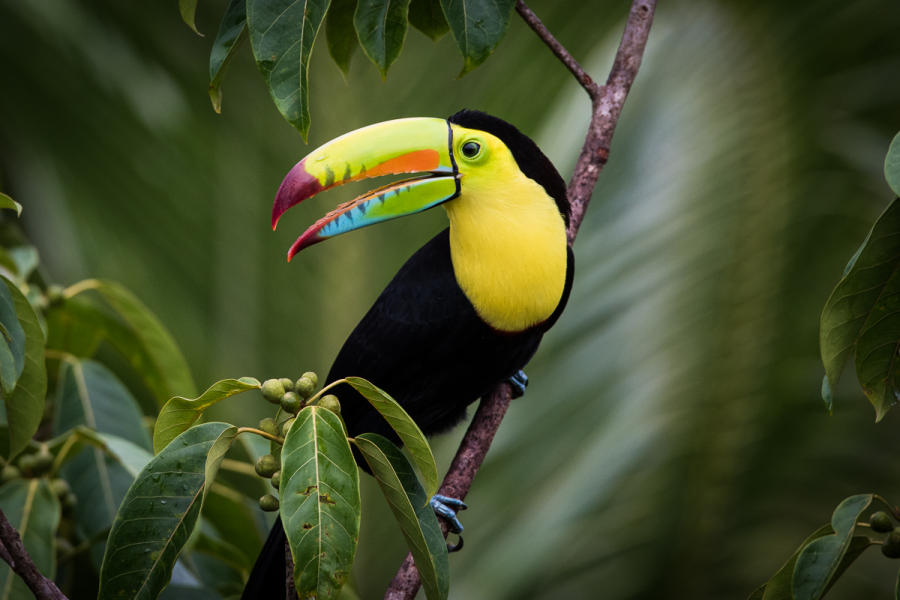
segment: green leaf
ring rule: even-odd
[[[24,245],[12,247],[7,249],[8,255],[15,265],[19,277],[23,282],[32,274],[39,264],[39,255],[36,247]]]
[[[825,305],[820,320],[820,350],[831,390],[835,388],[845,363],[851,354],[855,351],[857,375],[864,392],[875,409],[879,421],[898,400],[900,385],[898,380],[900,339],[900,200],[895,200],[877,220],[849,269],[832,292]]]
[[[247,22],[252,49],[257,65],[265,80],[272,98],[284,118],[296,128],[306,140],[310,125],[308,69],[312,48],[329,6],[329,0],[247,0]]]
[[[793,554],[772,577],[769,581],[753,592],[747,600],[792,600],[791,583],[795,564],[800,553],[808,544],[817,539],[834,533],[830,524],[825,524],[815,531],[803,541]]]
[[[0,290],[0,387],[4,394],[10,394],[14,389],[16,384],[24,369],[26,340],[25,333],[19,321],[12,293],[6,285],[1,285]]]
[[[314,597],[320,600],[336,598],[349,575],[358,540],[361,508],[358,471],[339,417],[331,411],[315,406],[306,406],[297,416],[285,440],[281,456],[282,466],[280,513],[294,561],[294,577],[298,595],[302,598]]]
[[[246,0],[230,0],[226,9],[210,53],[209,74],[210,79],[209,94],[212,105],[216,113],[221,113],[221,86],[225,71],[233,56],[235,51],[246,36]]]
[[[443,11],[453,36],[464,58],[464,64],[460,75],[467,73],[485,61],[502,38],[508,28],[510,15],[516,0],[440,0]]]
[[[193,425],[202,415],[206,409],[222,400],[234,395],[248,390],[260,388],[260,382],[253,377],[245,377],[238,379],[226,379],[217,382],[210,387],[198,398],[190,399],[178,396],[172,398],[162,407],[156,422],[153,435],[153,448],[155,453],[159,452],[170,442]]]
[[[436,41],[448,32],[449,26],[445,17],[439,0],[411,0],[409,7],[409,23],[414,27],[435,41]]]
[[[384,78],[390,66],[400,54],[407,30],[409,0],[359,0],[354,17],[354,25],[361,45],[365,53],[378,68]]]
[[[327,14],[325,27],[327,45],[331,56],[346,77],[349,73],[351,59],[358,45],[358,39],[353,23],[353,17],[356,10],[357,0],[333,0]]]
[[[18,479],[0,486],[0,507],[10,523],[19,533],[25,547],[39,571],[50,579],[54,578],[56,573],[56,532],[59,524],[61,508],[58,500],[51,490],[46,479]],[[12,600],[34,597],[22,580],[12,572],[5,562],[0,562],[0,600]]]
[[[20,216],[22,211],[22,205],[15,201],[9,196],[1,192],[0,193],[0,209],[8,209],[16,211],[17,216]]]
[[[267,530],[256,500],[250,506],[250,501],[240,493],[219,483],[214,483],[208,490],[202,513],[204,520],[214,528],[222,539],[226,540],[238,548],[243,555],[243,565],[250,570],[263,545],[265,533],[262,526]]]
[[[871,503],[873,498],[872,494],[862,494],[849,497],[840,503],[832,515],[831,524],[834,533],[815,539],[802,549],[796,561],[792,579],[792,592],[795,600],[816,600],[822,597],[837,576],[850,562],[843,564],[846,555],[850,557],[851,562],[864,548],[860,549],[860,542],[854,542],[854,552],[849,552],[856,523],[860,515]]]
[[[201,36],[203,35],[197,30],[195,23],[196,11],[198,0],[179,0],[179,11],[184,22],[186,24],[196,33]]]
[[[237,428],[225,423],[212,422],[193,427],[181,435],[148,463],[128,491],[115,518],[108,540],[100,577],[99,599],[155,599],[168,582],[177,557],[196,525],[206,491],[224,454],[237,435]]]
[[[161,406],[171,397],[178,394],[193,395],[195,391],[194,383],[184,357],[171,335],[152,312],[131,292],[117,283],[92,279],[79,282],[67,290],[67,296],[71,297],[89,290],[94,290],[110,305],[125,327],[117,330],[109,329],[104,332],[111,343],[122,352],[136,370],[145,380]]]
[[[446,599],[449,591],[449,564],[446,543],[435,514],[428,502],[429,497],[419,483],[408,460],[392,442],[378,434],[366,433],[355,438],[355,443],[371,469],[400,527],[417,566],[428,600]]]
[[[3,278],[2,280],[12,297],[17,315],[25,335],[25,354],[24,367],[14,390],[9,394],[4,394],[9,444],[7,458],[11,459],[23,450],[37,430],[43,415],[47,383],[46,371],[44,359],[44,335],[37,316],[29,302],[14,284]]]
[[[57,404],[53,427],[55,435],[60,435],[66,431],[82,425],[101,433],[110,434],[130,441],[147,450],[151,449],[150,438],[143,424],[141,412],[137,403],[125,386],[103,365],[91,360],[81,360],[71,357],[61,361],[57,390]]]
[[[390,395],[365,379],[357,377],[347,377],[346,382],[366,398],[396,432],[409,452],[415,465],[422,477],[427,497],[425,502],[437,492],[439,481],[434,457],[427,439],[413,419],[406,412]]]
[[[884,169],[885,178],[888,184],[895,195],[900,196],[900,132],[892,140],[885,158]]]

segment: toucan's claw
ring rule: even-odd
[[[458,542],[455,544],[447,544],[447,549],[448,553],[453,553],[458,551],[462,549],[464,544],[463,536],[458,535]]]
[[[430,504],[437,516],[441,517],[447,521],[449,526],[449,530],[453,533],[460,534],[464,529],[456,514],[456,510],[464,510],[468,507],[462,500],[437,494],[430,499]]]
[[[513,374],[508,380],[512,388],[512,398],[518,398],[524,395],[529,382],[528,377],[522,369]]]

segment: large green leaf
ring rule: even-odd
[[[5,395],[12,392],[24,368],[25,354],[25,333],[19,321],[12,293],[6,285],[1,285],[0,290],[0,388]]]
[[[0,192],[0,209],[8,209],[16,211],[17,216],[20,216],[22,211],[22,205],[15,201],[11,197],[4,193]]]
[[[440,0],[443,11],[453,36],[464,58],[464,64],[461,74],[465,74],[485,61],[505,34],[508,27],[511,12],[516,0]]]
[[[353,24],[354,14],[357,4],[357,0],[332,0],[331,5],[328,10],[325,27],[327,45],[331,56],[346,77],[349,73],[350,61],[358,45],[358,38]]]
[[[5,407],[8,430],[8,458],[12,458],[22,451],[37,430],[43,415],[47,382],[44,354],[45,338],[37,316],[29,302],[14,284],[3,278],[3,283],[12,296],[18,318],[25,335],[25,358],[23,370],[12,393],[4,394]]]
[[[150,437],[143,424],[139,406],[126,387],[103,365],[92,360],[71,357],[61,361],[57,390],[57,405],[54,420],[54,434],[59,435],[70,429],[83,425],[98,432],[109,434],[129,440],[147,450],[151,450]]]
[[[306,138],[310,125],[309,102],[309,82],[308,78],[309,62],[315,40],[326,14],[330,0],[247,0],[247,22],[252,49],[257,65],[265,80],[272,98],[281,114]]]
[[[885,178],[891,189],[895,195],[900,196],[900,132],[893,139],[890,145],[884,161],[884,172]]]
[[[385,419],[398,435],[407,449],[422,477],[427,497],[425,501],[436,493],[439,484],[435,460],[427,439],[413,419],[406,412],[390,395],[365,379],[357,377],[347,377],[346,382],[367,399],[370,403]]]
[[[210,53],[209,72],[210,81],[209,86],[209,95],[214,109],[217,113],[221,113],[221,84],[227,67],[245,35],[246,31],[246,0],[230,0],[224,14]]]
[[[177,394],[193,395],[195,391],[194,383],[183,355],[171,335],[153,313],[131,292],[117,283],[102,280],[92,279],[80,282],[67,289],[67,296],[71,297],[89,290],[94,290],[106,301],[120,319],[125,328],[109,329],[104,331],[107,338],[129,361],[134,368],[145,380],[153,392],[160,406]]]
[[[225,423],[212,422],[193,427],[180,436],[150,461],[129,489],[117,515],[108,539],[101,572],[99,598],[154,599],[167,584],[177,557],[196,525],[205,493],[222,457],[237,434],[237,428]]]
[[[792,600],[791,582],[795,565],[798,557],[802,551],[808,544],[817,539],[834,533],[830,524],[825,524],[808,536],[791,556],[771,578],[768,582],[762,585],[749,596],[748,600]]]
[[[845,364],[851,353],[855,352],[857,376],[864,392],[876,410],[876,418],[880,420],[897,401],[900,394],[900,366],[898,350],[900,346],[900,201],[894,200],[878,219],[863,244],[851,260],[845,273],[827,300],[820,319],[820,350],[830,388],[834,390]]]
[[[390,66],[400,54],[407,31],[409,0],[359,0],[354,17],[354,25],[361,45],[365,53],[378,68],[384,78]]]
[[[27,551],[40,572],[51,579],[56,575],[56,545],[55,540],[60,518],[60,504],[50,488],[46,479],[38,479],[18,479],[0,486],[0,507],[10,523],[18,532]],[[0,565],[0,600],[14,600],[34,597],[26,585],[3,561]]]
[[[447,22],[440,4],[440,0],[411,0],[409,7],[409,23],[416,28],[435,41],[444,35],[449,29]]]
[[[791,588],[795,600],[816,600],[822,597],[837,576],[849,563],[844,562],[845,556],[850,555],[851,560],[856,558],[868,544],[868,539],[864,542],[858,540],[854,543],[853,533],[859,516],[871,503],[873,498],[872,494],[862,494],[849,497],[841,502],[832,514],[831,525],[834,533],[815,539],[801,550],[794,567]]]
[[[449,564],[446,543],[435,514],[428,502],[429,497],[422,488],[409,462],[400,450],[391,442],[379,434],[366,433],[355,438],[355,443],[367,462],[400,526],[403,535],[414,558],[428,599],[435,600],[447,598],[449,590]]]
[[[206,409],[222,400],[239,393],[260,387],[260,382],[253,377],[244,377],[239,379],[229,379],[218,381],[210,387],[198,398],[190,399],[178,396],[171,398],[161,409],[154,428],[153,439],[153,448],[155,453],[159,452],[170,442],[194,424],[202,415]]]
[[[300,598],[335,599],[349,576],[358,540],[361,507],[358,471],[340,419],[334,412],[315,406],[309,406],[300,411],[286,437],[281,457],[282,462],[280,492],[280,513],[294,561],[294,577],[297,591]]]

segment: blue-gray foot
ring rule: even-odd
[[[512,388],[512,398],[518,398],[524,395],[528,382],[528,377],[522,369],[513,374],[508,380]]]
[[[464,510],[468,507],[462,500],[437,494],[430,499],[430,504],[437,516],[441,517],[447,521],[451,532],[458,534],[464,530],[463,526],[457,517],[456,511],[460,510]]]

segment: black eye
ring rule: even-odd
[[[464,156],[468,158],[473,158],[479,154],[481,147],[479,143],[472,141],[470,141],[463,144],[461,149]]]

